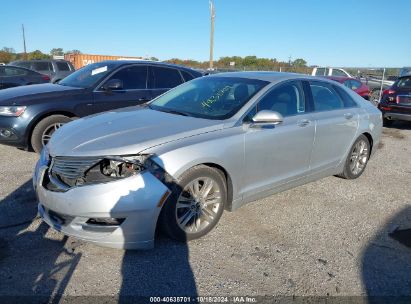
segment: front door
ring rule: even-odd
[[[255,193],[269,190],[288,182],[297,179],[306,175],[309,171],[310,160],[315,130],[315,124],[307,110],[306,103],[306,99],[302,88],[302,84],[298,81],[291,81],[275,87],[264,96],[260,100],[255,111],[268,110],[279,112],[284,118],[283,122],[275,126],[267,127],[250,127],[245,134],[245,162],[243,195],[245,199],[252,197]]]
[[[137,105],[145,103],[152,99],[152,94],[147,88],[147,81],[148,69],[146,65],[137,64],[139,65],[129,66],[122,68],[111,76],[98,88],[94,92],[94,102],[91,111],[94,113],[106,111],[113,109]],[[123,87],[118,89],[108,91],[101,88],[105,83],[112,79],[116,79],[121,80]]]

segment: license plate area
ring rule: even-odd
[[[409,95],[398,95],[396,99],[397,104],[409,106],[411,106],[411,96]]]

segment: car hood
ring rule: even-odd
[[[45,83],[47,84],[41,84],[21,86],[17,87],[0,90],[0,105],[6,106],[11,105],[25,105],[30,102],[30,100],[47,98],[48,97],[61,96],[61,94],[74,94],[80,93],[86,89],[59,85],[55,84]]]
[[[215,131],[223,128],[224,124],[220,121],[203,119],[172,114],[149,109],[145,107],[132,107],[108,112],[76,120],[58,129],[53,135],[48,145],[49,152],[51,156],[97,156],[118,155],[135,154],[152,147],[203,133]]]

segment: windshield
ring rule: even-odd
[[[100,62],[100,63],[89,64],[78,70],[61,80],[58,84],[62,85],[83,88],[88,88],[93,86],[103,79],[107,75],[117,67],[117,64],[111,63]]]
[[[184,115],[210,119],[226,119],[232,116],[248,101],[269,82],[259,80],[233,77],[209,77],[205,76],[183,84],[170,91],[156,99],[149,105],[152,109]]]

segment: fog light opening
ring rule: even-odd
[[[0,132],[0,136],[7,138],[11,137],[13,134],[10,130],[6,129],[1,129]]]
[[[125,218],[90,218],[86,223],[91,225],[108,226],[118,226],[122,224],[124,222]]]

